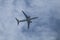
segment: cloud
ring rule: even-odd
[[[0,40],[54,40],[58,39],[59,40],[60,38],[60,34],[59,30],[60,26],[59,28],[60,24],[59,26],[60,22],[59,19],[60,21],[60,14],[59,16],[60,12],[60,10],[59,12],[60,8],[59,4],[60,6],[60,1],[58,0],[1,0],[0,3],[0,33],[1,37],[0,35]],[[16,17],[20,20],[25,19],[24,15],[22,14],[21,10],[24,10],[26,14],[30,15],[31,17],[35,17],[35,16],[39,17],[39,18],[35,20],[31,20],[34,22],[32,23],[31,23],[30,28],[31,29],[27,30],[27,23],[26,22],[22,23],[20,23],[19,27],[16,23],[15,17]]]

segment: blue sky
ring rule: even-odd
[[[59,12],[60,8],[60,0],[0,0],[0,40],[60,40],[60,10]],[[30,28],[28,31],[27,27],[27,23],[26,22],[20,23],[18,26],[16,20],[15,21],[15,17],[19,19],[20,20],[25,19],[25,17],[22,12],[23,9],[26,14],[31,16],[32,17],[39,17],[39,18],[35,20],[31,20],[33,21],[30,26]]]

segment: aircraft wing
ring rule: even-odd
[[[31,21],[33,19],[37,19],[39,17],[35,17],[31,18]]]
[[[28,18],[28,16],[26,15],[24,11],[22,11],[26,18]]]
[[[27,21],[28,25],[28,30],[30,26],[30,21]]]

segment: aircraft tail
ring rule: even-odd
[[[15,18],[17,22],[17,25],[19,25],[20,21],[16,18]]]

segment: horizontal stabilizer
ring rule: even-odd
[[[15,18],[17,22],[17,25],[19,25],[19,21],[20,22],[17,18]]]

